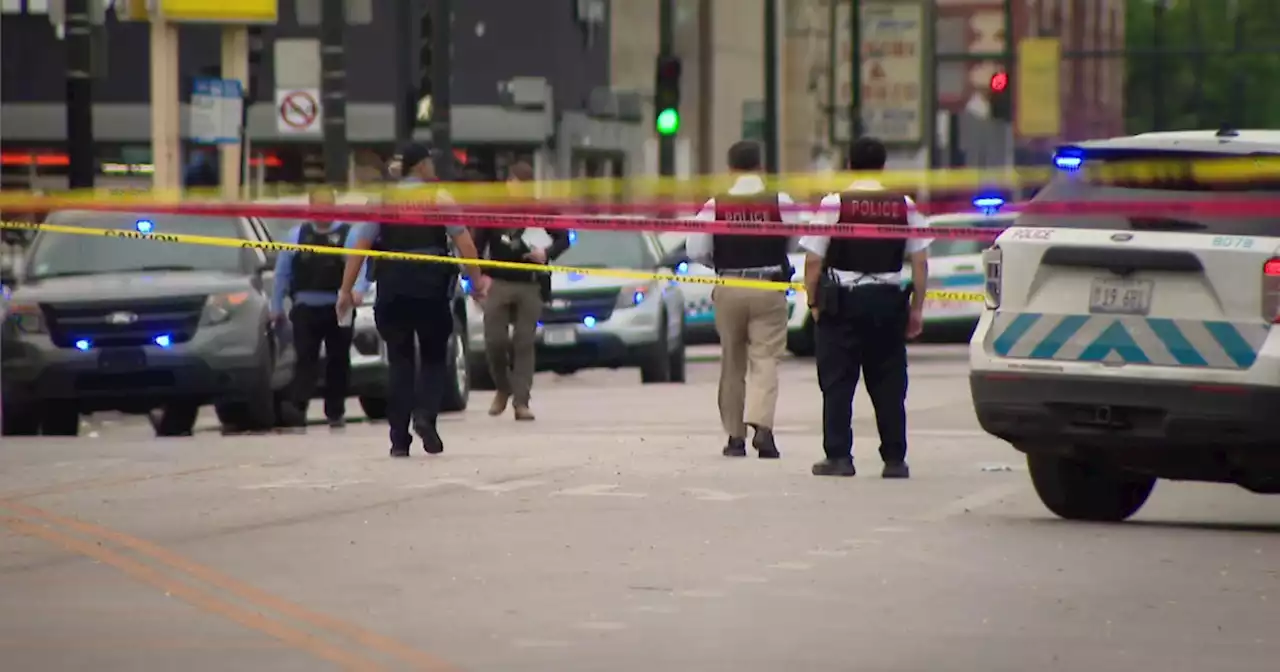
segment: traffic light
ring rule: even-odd
[[[680,126],[680,83],[682,64],[678,56],[660,56],[657,63],[655,87],[655,129],[661,136],[672,136],[678,133]]]
[[[999,71],[992,75],[989,85],[989,99],[991,118],[1001,121],[1012,122],[1012,107],[1010,95],[1010,81],[1008,73],[1003,71]]]

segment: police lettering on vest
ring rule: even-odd
[[[339,255],[300,251],[293,258],[291,291],[295,293],[305,291],[336,292],[341,288],[346,258]],[[348,224],[337,225],[324,232],[319,231],[313,223],[307,222],[299,228],[298,244],[306,246],[329,247],[344,247],[351,228]]]
[[[713,236],[712,253],[713,265],[719,271],[781,266],[785,271],[789,266],[787,257],[789,238],[785,236],[767,235],[740,235],[718,234]],[[779,223],[783,221],[777,194],[765,193],[746,196],[724,194],[716,197],[716,220],[739,223]]]
[[[906,243],[905,239],[832,238],[824,259],[828,268],[869,274],[898,272],[902,269]],[[905,227],[909,225],[908,202],[905,196],[878,192],[855,191],[841,194],[841,203],[839,223]]]

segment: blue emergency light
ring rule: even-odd
[[[168,348],[172,346],[173,340],[171,335],[166,334],[162,334],[155,337],[153,341],[156,345],[162,348]]]
[[[677,275],[682,275],[687,274],[689,270],[689,266],[688,262],[682,261],[676,266],[675,271]]]
[[[154,222],[146,219],[136,220],[135,227],[138,232],[144,234],[149,234],[153,232],[154,228]]]
[[[1006,202],[1005,199],[999,196],[981,196],[973,199],[972,203],[974,207],[980,211],[985,215],[995,215]]]
[[[92,346],[91,340],[83,339],[78,339],[74,344],[76,348],[81,351],[88,351]]]
[[[1073,171],[1078,169],[1082,166],[1084,158],[1083,152],[1076,148],[1064,148],[1057,151],[1053,158],[1054,167],[1063,171]]]
[[[593,316],[587,315],[583,320],[583,324],[588,328],[592,328],[597,325],[597,319]]]
[[[577,233],[573,230],[569,230],[567,235],[570,245],[575,244],[577,239]]]

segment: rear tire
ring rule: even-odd
[[[1099,522],[1121,522],[1132,516],[1145,504],[1155,485],[1157,478],[1100,466],[1072,458],[1051,454],[1028,453],[1027,460],[1030,475],[1037,494],[1046,507],[1055,514],[1064,519]]]
[[[797,357],[808,357],[813,356],[815,351],[814,330],[814,324],[811,316],[806,316],[801,330],[794,332],[789,332],[787,336],[787,350]]]
[[[681,334],[675,348],[669,355],[669,364],[670,378],[671,382],[678,383],[686,383],[687,363],[685,333],[685,326],[682,315],[679,334]]]

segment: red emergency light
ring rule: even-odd
[[[992,92],[1000,93],[1006,90],[1009,82],[1007,73],[1002,71],[994,74],[990,80],[990,88]]]

